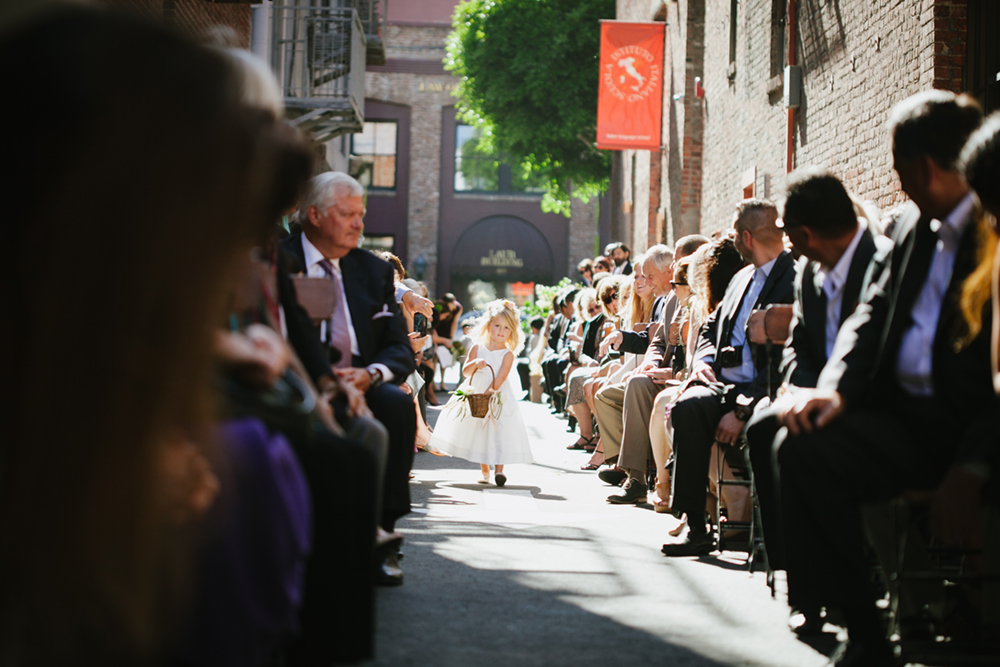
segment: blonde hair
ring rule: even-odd
[[[489,341],[489,325],[497,317],[502,317],[511,330],[511,334],[505,342],[505,346],[513,352],[516,357],[524,347],[524,338],[520,323],[520,317],[518,307],[512,302],[503,298],[503,300],[495,300],[487,304],[472,333],[471,337],[476,343],[486,345]]]

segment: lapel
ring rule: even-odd
[[[930,218],[920,216],[907,232],[902,243],[899,263],[892,267],[894,274],[900,276],[893,288],[892,311],[889,315],[890,325],[886,333],[883,349],[897,350],[904,329],[910,324],[912,307],[927,277],[936,243],[937,237],[930,229]]]
[[[305,273],[305,259],[302,241],[303,235],[299,232],[290,236],[281,242],[282,248],[294,259],[289,264],[289,273],[294,274]]]
[[[817,278],[816,271],[817,263],[807,259],[804,265],[802,277],[802,309],[804,324],[815,359],[826,360],[826,302],[822,289],[822,281]]]
[[[935,356],[942,352],[954,349],[954,344],[958,342],[965,332],[966,326],[961,311],[960,302],[963,282],[977,268],[978,240],[978,211],[974,210],[967,224],[957,250],[951,278],[944,296],[935,337]],[[939,367],[936,362],[932,367]]]
[[[751,264],[743,268],[734,278],[723,300],[723,310],[724,318],[719,331],[721,335],[717,341],[717,345],[719,349],[730,344],[732,333],[735,327],[735,322],[741,308],[744,294],[746,293],[755,271],[755,267]]]
[[[854,312],[859,301],[862,284],[873,256],[876,250],[875,240],[870,230],[866,228],[856,249],[850,265],[844,287],[840,320],[840,326]]]
[[[767,304],[771,292],[778,280],[782,278],[784,274],[793,263],[790,252],[786,250],[779,255],[765,281],[754,305],[755,309],[761,304]]]
[[[366,298],[362,290],[361,266],[357,256],[358,250],[351,250],[348,254],[341,258],[339,263],[343,281],[344,290],[351,316],[352,324],[355,332],[362,358],[367,359],[371,357],[367,354],[370,342],[368,334],[368,323],[367,319],[369,309],[365,307]]]

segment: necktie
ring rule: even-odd
[[[331,264],[328,260],[324,259],[318,263],[333,284],[334,302],[335,306],[329,324],[329,345],[340,352],[340,359],[333,365],[337,368],[347,368],[351,366],[352,358],[351,342],[346,315],[342,306],[343,302],[341,281],[335,274]]]

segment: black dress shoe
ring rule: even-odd
[[[384,560],[379,568],[377,568],[375,581],[376,585],[383,586],[398,586],[403,584],[404,578],[404,574],[398,559],[397,554],[392,553]]]
[[[680,557],[703,556],[707,555],[713,551],[715,547],[714,541],[712,535],[708,533],[704,533],[693,537],[689,537],[685,542],[680,543],[664,544],[661,551],[664,555],[672,557]]]
[[[623,486],[623,495],[612,495],[607,498],[607,502],[614,504],[630,504],[645,503],[647,500],[647,486],[638,479],[630,478]]]
[[[601,481],[613,486],[620,486],[628,479],[628,475],[622,470],[618,468],[611,468],[599,472],[598,476]]]
[[[825,622],[818,608],[799,608],[793,607],[788,620],[788,626],[795,634],[801,637],[814,636],[822,635]]]
[[[872,644],[849,641],[842,644],[830,659],[829,667],[894,667],[897,663],[893,649],[887,642]]]

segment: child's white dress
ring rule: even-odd
[[[491,404],[491,412],[484,418],[471,417],[467,402],[454,395],[442,410],[435,426],[429,445],[453,456],[481,464],[531,463],[533,460],[527,433],[517,402],[523,391],[512,381],[521,382],[515,364],[498,391],[498,405]],[[465,380],[458,389],[472,393],[482,393],[488,388],[493,377],[485,367]],[[492,351],[480,344],[477,348],[477,357],[485,360],[498,375],[507,349]]]

